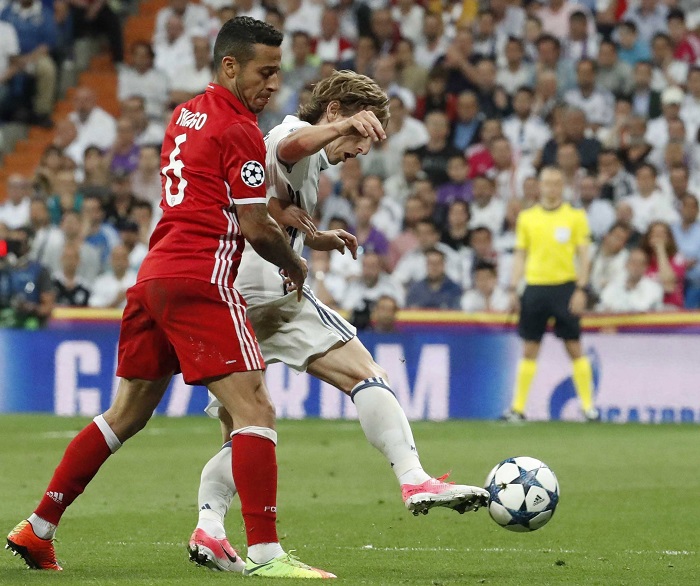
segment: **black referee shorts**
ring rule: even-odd
[[[521,299],[521,309],[518,330],[519,335],[523,340],[540,342],[546,330],[547,324],[550,318],[554,318],[555,322],[554,332],[557,337],[566,340],[579,340],[581,331],[580,324],[580,318],[570,312],[568,306],[575,289],[575,281],[558,285],[527,285]]]

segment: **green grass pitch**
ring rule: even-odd
[[[441,509],[416,519],[403,508],[395,478],[380,455],[366,443],[357,422],[307,421],[280,421],[279,531],[284,547],[296,550],[301,559],[338,574],[339,584],[410,585],[494,584],[499,585],[597,584],[601,585],[700,584],[700,471],[700,430],[695,426],[594,425],[555,423],[532,423],[514,426],[491,422],[416,423],[414,430],[422,461],[430,473],[437,475],[451,469],[455,481],[481,484],[492,466],[508,456],[535,455],[550,465],[561,483],[561,502],[551,522],[536,533],[514,534],[498,527],[484,510],[463,515]],[[185,546],[196,520],[196,494],[201,467],[218,446],[218,424],[204,418],[167,419],[160,416],[110,460],[65,516],[57,536],[57,555],[65,570],[60,574],[29,571],[5,550],[0,557],[0,585],[189,585],[238,583],[246,578],[199,569],[187,561]],[[33,510],[71,436],[89,420],[38,416],[4,416],[0,418],[0,529],[6,533]],[[228,518],[229,539],[236,547],[245,540],[237,500]]]

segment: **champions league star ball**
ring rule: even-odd
[[[546,464],[535,458],[522,456],[505,460],[494,467],[487,477],[485,487],[490,493],[488,508],[491,518],[503,528],[516,532],[527,532],[537,530],[546,524],[552,517],[559,501],[559,485],[555,474]]]
[[[264,183],[265,173],[262,164],[257,161],[251,160],[244,164],[241,169],[241,178],[245,184],[251,187],[259,187]]]

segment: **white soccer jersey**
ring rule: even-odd
[[[317,202],[319,177],[322,170],[328,168],[329,163],[324,149],[291,165],[281,162],[277,156],[277,149],[281,140],[295,130],[310,125],[291,115],[285,117],[282,123],[271,130],[264,139],[267,148],[266,161],[266,184],[268,201],[272,197],[293,203],[313,216]],[[284,295],[283,280],[279,273],[278,267],[266,261],[255,252],[251,245],[247,243],[243,253],[235,287],[244,297],[249,305],[255,305]],[[292,228],[287,228],[291,246],[300,256],[304,247],[304,233]]]

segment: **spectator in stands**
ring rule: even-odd
[[[496,186],[494,180],[486,176],[479,176],[474,179],[472,184],[474,197],[470,207],[471,215],[470,226],[472,229],[483,226],[488,228],[492,234],[498,233],[503,223],[505,212],[505,201],[497,197],[495,193]]]
[[[154,67],[167,75],[170,87],[179,75],[180,68],[191,68],[194,64],[194,58],[191,38],[185,31],[184,18],[173,12],[167,18],[165,25],[165,36],[154,42],[153,48],[154,52]]]
[[[447,47],[444,57],[438,60],[437,64],[446,69],[448,73],[447,86],[447,92],[451,94],[459,94],[465,91],[473,91],[475,88],[474,81],[476,74],[476,65],[478,59],[473,50],[473,36],[469,28],[460,28],[457,32],[454,39]]]
[[[579,198],[577,203],[586,211],[586,213],[593,240],[597,242],[600,241],[614,223],[616,218],[615,209],[609,200],[601,199],[601,193],[598,182],[594,176],[590,175],[586,175],[580,179],[579,188]]]
[[[390,9],[386,8],[376,8],[372,10],[370,17],[370,26],[371,34],[375,40],[380,55],[385,55],[393,52],[396,44],[400,37],[399,27],[393,20]],[[417,55],[417,60],[419,64],[421,63]]]
[[[431,69],[427,76],[427,84],[423,92],[420,93],[416,103],[416,107],[413,115],[420,120],[424,120],[427,114],[434,111],[439,111],[445,113],[450,121],[454,121],[458,114],[457,109],[457,99],[455,95],[447,92],[447,86],[448,72],[444,67],[437,65]]]
[[[435,248],[425,250],[426,272],[426,277],[412,284],[408,291],[406,302],[407,308],[436,309],[458,309],[462,292],[460,285],[448,278],[445,272],[445,253]]]
[[[169,0],[169,5],[159,10],[156,16],[155,27],[153,38],[153,42],[154,46],[166,39],[168,35],[167,30],[169,17],[175,15],[182,19],[185,32],[188,37],[196,36],[205,34],[208,29],[210,18],[209,11],[204,5],[191,2],[188,0]]]
[[[505,58],[505,65],[499,68],[496,78],[496,82],[498,86],[503,88],[510,97],[514,96],[517,90],[522,87],[533,87],[535,79],[535,70],[533,66],[525,61],[525,53],[523,41],[517,37],[510,37],[506,43],[504,52]]]
[[[496,35],[494,17],[490,10],[487,8],[479,11],[477,15],[475,26],[474,51],[480,58],[495,59],[499,51],[499,40]]]
[[[57,123],[55,130],[52,145],[60,149],[62,156],[67,157],[77,165],[81,164],[83,160],[85,145],[78,140],[78,134],[76,126],[73,122],[66,118]]]
[[[457,96],[456,105],[456,118],[453,123],[451,134],[451,145],[463,153],[472,145],[478,143],[481,126],[485,118],[484,114],[479,111],[479,104],[477,95],[472,91],[464,91]]]
[[[470,218],[469,205],[465,200],[456,199],[449,204],[446,224],[442,232],[440,241],[456,251],[459,251],[469,246],[469,222]]]
[[[555,110],[559,105],[560,101],[558,93],[559,81],[555,72],[551,70],[542,70],[537,74],[533,104],[533,114],[544,120],[549,120],[552,116]]]
[[[619,312],[647,312],[661,309],[663,304],[663,289],[661,285],[646,275],[649,264],[648,254],[642,249],[636,248],[630,251],[629,256],[626,262],[624,271],[616,276],[602,291],[600,297],[600,302],[597,307],[598,311]]]
[[[160,121],[149,119],[146,110],[146,104],[145,99],[141,96],[136,95],[123,100],[120,105],[121,114],[122,118],[130,120],[134,129],[135,135],[134,143],[141,148],[144,145],[161,145],[165,134],[165,127]]]
[[[543,30],[547,33],[555,35],[561,40],[566,39],[570,34],[570,20],[572,15],[579,12],[583,13],[588,20],[587,25],[591,33],[593,33],[593,20],[590,16],[590,12],[581,4],[574,1],[556,0],[551,0],[546,6],[540,6],[537,15],[540,19],[542,23]]]
[[[112,248],[119,242],[119,238],[118,234],[113,226],[106,222],[106,213],[102,200],[97,196],[91,195],[84,198],[82,208],[81,217],[85,242],[91,245],[99,251],[102,265],[106,265]],[[128,181],[126,183],[128,187]]]
[[[636,193],[624,199],[632,208],[633,215],[632,222],[635,229],[641,233],[646,232],[651,223],[655,221],[666,222],[670,224],[678,220],[678,214],[674,209],[669,195],[660,190],[657,181],[657,172],[655,167],[648,163],[644,163],[638,167],[635,175],[637,188]]]
[[[13,98],[17,101],[14,110],[19,119],[44,127],[50,128],[53,124],[50,117],[55,100],[57,76],[57,67],[50,54],[57,42],[56,23],[51,9],[39,0],[16,0],[0,6],[0,20],[10,23],[16,31],[19,42],[19,56],[16,63],[23,69],[23,74],[16,77],[13,81]],[[28,113],[24,106],[27,95],[31,97],[31,108]]]
[[[73,100],[73,110],[67,118],[75,125],[77,132],[77,140],[84,151],[79,154],[82,160],[85,150],[89,146],[94,145],[103,150],[109,149],[116,137],[116,123],[114,117],[97,105],[97,98],[93,89],[85,86],[76,88]]]
[[[640,116],[631,116],[625,127],[618,150],[625,167],[629,172],[634,172],[640,164],[644,162],[646,158],[652,150],[652,146],[646,141],[646,119]]]
[[[686,83],[689,68],[688,63],[675,59],[672,43],[670,37],[664,33],[656,33],[652,41],[652,62],[654,66],[652,81],[652,87],[661,91],[664,87],[671,86],[682,86]]]
[[[600,143],[597,139],[587,137],[585,133],[586,127],[586,115],[582,110],[571,108],[564,113],[563,122],[563,133],[565,141],[575,143],[579,154],[581,166],[591,171],[596,169],[597,164],[597,160],[601,147]],[[541,164],[547,166],[555,164],[557,156],[558,145],[556,140],[553,138],[548,141],[543,150]]]
[[[463,274],[462,286],[467,289],[473,286],[474,268],[479,262],[484,261],[492,263],[496,265],[498,274],[503,286],[507,286],[509,277],[512,258],[511,253],[499,253],[495,245],[495,235],[489,228],[482,226],[477,226],[470,231],[469,238],[469,249],[462,252],[464,275]]]
[[[320,25],[320,34],[313,41],[312,46],[312,50],[317,59],[322,62],[325,61],[335,63],[353,58],[354,52],[352,43],[340,34],[340,20],[338,12],[334,7],[326,6],[321,14]]]
[[[138,166],[140,148],[136,143],[136,130],[132,119],[125,117],[121,117],[117,122],[117,135],[111,149],[106,153],[106,157],[109,162],[110,171],[114,174],[123,173],[127,174],[133,172]]]
[[[449,158],[447,162],[447,173],[449,180],[438,188],[436,194],[436,203],[440,206],[446,206],[451,204],[452,202],[460,200],[466,202],[473,200],[472,185],[468,178],[469,168],[463,155],[458,154]]]
[[[688,195],[698,198],[697,191],[697,187],[694,186],[692,192],[689,185],[690,179],[688,166],[685,164],[676,164],[671,167],[667,175],[659,180],[660,185],[663,191],[671,195],[672,205],[677,211],[681,210],[684,197]]]
[[[12,112],[12,104],[10,99],[12,92],[12,80],[22,69],[19,58],[20,52],[20,46],[16,31],[13,25],[0,19],[0,121],[8,119]]]
[[[649,43],[639,39],[637,25],[632,20],[625,20],[618,25],[617,30],[617,36],[620,48],[619,53],[620,59],[634,67],[637,63],[650,60],[651,56]]]
[[[560,40],[550,34],[542,34],[537,42],[537,61],[536,65],[538,73],[545,71],[554,72],[558,85],[558,95],[563,96],[565,92],[574,87],[575,83],[575,69],[574,64],[562,55],[561,45]]]
[[[440,58],[446,54],[448,48],[447,41],[444,35],[443,22],[441,17],[437,14],[428,12],[423,19],[422,32],[422,37],[416,41],[415,54],[415,59],[417,64],[427,70],[432,69],[437,63]]]
[[[487,58],[483,58],[477,63],[475,75],[475,83],[480,109],[487,118],[501,118],[507,115],[510,109],[509,98],[504,89],[496,84],[496,75],[497,71],[495,61]]]
[[[142,41],[133,44],[130,52],[131,60],[131,66],[124,66],[120,68],[118,76],[118,98],[121,102],[133,96],[142,96],[146,102],[146,111],[149,117],[156,120],[162,120],[165,106],[168,100],[169,82],[165,73],[153,68],[154,53],[150,44]],[[202,6],[189,4],[205,10]],[[171,0],[176,3],[183,0]],[[162,10],[170,10],[166,8]]]
[[[598,57],[599,47],[597,36],[589,34],[588,18],[584,12],[577,11],[570,14],[569,19],[569,33],[567,38],[563,39],[564,49],[564,55],[570,60],[575,62],[584,59],[589,59],[594,60]]]
[[[651,119],[656,118],[661,115],[662,108],[660,92],[652,88],[653,67],[650,61],[639,61],[634,68],[634,82],[632,94],[632,99],[633,113],[641,117]]]
[[[414,45],[420,43],[423,39],[423,33],[425,10],[421,5],[414,0],[399,0],[393,8],[392,13],[393,18],[398,24],[401,37],[407,40]]]
[[[130,219],[131,209],[135,201],[135,197],[131,189],[131,176],[122,172],[111,176],[110,187],[110,191],[107,198],[101,198],[105,216],[104,221],[110,226],[118,230],[121,224]]]
[[[356,199],[354,203],[354,211],[356,220],[354,232],[358,242],[364,252],[369,251],[373,251],[380,255],[383,260],[387,257],[389,249],[389,244],[385,235],[372,224],[372,219],[378,208],[376,201],[371,197],[365,195]]]
[[[56,305],[60,306],[77,307],[87,307],[90,294],[90,289],[88,284],[79,276],[77,271],[80,263],[80,247],[74,244],[70,244],[63,247],[63,252],[61,256],[61,270],[53,274],[52,283],[56,293]]]
[[[546,143],[551,137],[551,131],[539,116],[533,114],[534,92],[530,87],[522,86],[516,92],[513,98],[513,114],[503,121],[503,134],[508,139],[520,161],[527,164],[532,164],[538,152],[543,149]]]
[[[51,250],[60,248],[63,244],[63,236],[60,229],[51,223],[48,208],[45,200],[41,198],[35,198],[31,200],[30,209],[30,216],[28,224],[34,235],[30,252],[30,258],[39,262],[43,265],[49,267],[46,257]]]
[[[396,299],[400,306],[403,306],[405,295],[402,288],[384,271],[381,257],[372,250],[362,255],[361,263],[362,265],[360,277],[347,283],[346,288],[339,302],[343,309],[365,315],[365,322],[368,319],[371,305],[382,295],[388,295]]]
[[[285,13],[284,34],[293,34],[298,31],[306,33],[310,38],[317,37],[320,33],[321,27],[322,5],[308,0],[288,0],[285,4]]]
[[[586,170],[581,167],[578,152],[575,144],[571,142],[564,142],[559,145],[557,152],[557,167],[561,170],[564,180],[564,200],[571,203],[577,203],[580,198],[580,185],[582,180],[587,174]]]
[[[54,191],[56,175],[63,165],[64,159],[61,148],[51,144],[45,148],[35,172],[34,182],[39,193],[45,196],[50,195]]]
[[[29,223],[30,215],[30,204],[33,193],[32,185],[28,178],[18,173],[11,173],[7,179],[7,199],[0,207],[0,223],[4,224],[8,229],[13,230],[25,226]]]
[[[374,304],[371,311],[369,329],[377,333],[393,333],[397,332],[396,323],[398,308],[398,303],[396,299],[389,295],[381,295]]]
[[[686,265],[685,282],[685,307],[689,309],[700,309],[700,228],[698,200],[692,194],[687,194],[682,198],[681,215],[681,220],[672,225],[673,236],[684,259]]]
[[[93,145],[86,148],[83,159],[82,180],[78,186],[79,191],[86,194],[91,193],[101,195],[106,195],[108,191],[109,175],[105,159],[101,149]]]
[[[129,268],[129,252],[124,245],[118,244],[111,252],[111,270],[100,276],[95,281],[89,303],[90,307],[109,308],[123,308],[126,304],[126,290],[136,283],[137,273]]]
[[[667,17],[668,34],[672,42],[674,54],[674,58],[685,62],[692,66],[700,56],[700,40],[695,33],[689,33],[686,23],[686,16],[682,9],[677,8],[669,10]]]
[[[648,122],[646,134],[646,142],[652,146],[656,152],[657,158],[668,143],[671,137],[673,122],[681,122],[680,115],[680,109],[685,97],[684,92],[678,87],[673,86],[665,88],[661,96],[662,110],[662,116]],[[684,133],[684,128],[680,131]]]
[[[259,0],[237,0],[235,5],[237,12],[236,16],[248,16],[260,20],[265,20],[266,9],[264,8]],[[277,30],[282,30],[281,28]]]
[[[384,184],[383,180],[377,175],[368,175],[363,176],[361,182],[360,193],[362,197],[365,197],[371,200],[375,209],[371,217],[371,224],[380,232],[388,238],[392,238],[399,233],[403,219],[403,208],[400,203],[385,197]],[[354,199],[355,203],[360,197]]]
[[[460,284],[462,280],[462,264],[460,256],[450,247],[440,242],[440,231],[434,221],[427,219],[417,221],[415,231],[418,242],[418,247],[402,256],[392,274],[392,278],[397,282],[406,287],[413,283],[426,278],[426,251],[435,248],[442,252],[445,258],[445,271],[450,280]]]
[[[391,199],[402,205],[404,204],[413,191],[414,187],[416,181],[425,179],[427,177],[421,166],[420,157],[416,151],[409,150],[404,152],[402,160],[401,169],[397,172],[392,173],[384,183],[384,190],[387,198]]]
[[[194,59],[193,65],[177,67],[177,74],[171,80],[170,102],[177,104],[187,101],[196,95],[203,92],[213,77],[211,65],[211,49],[209,41],[206,37],[199,36],[191,38],[192,52]],[[160,140],[150,142],[162,142],[162,136]]]
[[[684,300],[683,291],[686,267],[684,259],[679,253],[674,237],[668,224],[662,221],[655,221],[650,224],[643,237],[640,246],[649,255],[649,266],[645,274],[662,285],[664,292],[664,305],[680,308],[684,307]]]
[[[446,171],[447,163],[451,156],[460,156],[461,152],[449,143],[450,126],[447,116],[443,113],[435,111],[426,116],[425,124],[429,137],[427,144],[416,149],[422,163],[422,168],[431,182],[438,187],[448,182],[449,178]]]
[[[632,232],[628,224],[617,221],[610,228],[598,246],[594,245],[591,251],[591,272],[590,281],[592,293],[597,297],[601,294],[602,290],[623,272],[629,253],[626,247]]]
[[[615,96],[629,95],[632,91],[633,85],[633,70],[631,65],[619,59],[616,44],[609,40],[601,40],[597,61],[598,68],[597,69],[596,82],[598,87],[612,93]]]
[[[3,306],[0,316],[3,326],[28,329],[36,329],[45,324],[50,317],[55,303],[55,295],[51,282],[50,272],[45,267],[30,257],[32,230],[27,227],[22,227],[8,232],[8,241],[13,241],[17,246],[16,260],[11,266],[7,266],[5,258],[1,260],[8,275],[8,281],[3,292]]]
[[[379,54],[379,47],[376,40],[371,36],[365,35],[358,38],[356,45],[355,55],[350,59],[344,60],[339,63],[338,69],[350,69],[364,75],[373,76],[374,63]]]
[[[415,96],[423,96],[427,91],[429,80],[429,72],[415,61],[414,46],[409,39],[400,39],[397,45],[395,54],[397,71],[397,83],[411,91]],[[447,84],[447,71],[441,68],[439,68],[440,78],[446,90]],[[452,97],[450,93],[448,96]]]
[[[488,311],[504,312],[509,309],[509,294],[500,287],[499,288],[496,264],[483,260],[479,260],[475,265],[473,271],[473,277],[474,287],[466,291],[461,298],[460,305],[462,310],[469,313],[476,312]]]
[[[635,193],[635,181],[633,176],[625,170],[618,154],[614,149],[604,149],[599,152],[598,159],[598,182],[601,186],[601,192],[600,197],[611,202],[616,203],[629,196]]]
[[[419,197],[412,196],[407,199],[404,208],[404,217],[401,233],[390,241],[388,269],[392,271],[404,255],[410,251],[418,248],[418,240],[416,234],[416,227],[419,221],[426,219],[429,217],[425,204]]]
[[[48,198],[47,203],[52,223],[59,224],[64,213],[70,210],[80,212],[83,200],[83,194],[79,191],[75,175],[75,171],[67,170],[59,170],[56,174],[53,194]]]
[[[658,3],[654,0],[640,0],[640,3],[630,4],[623,18],[627,21],[634,23],[637,29],[640,41],[645,43],[650,44],[654,35],[660,31],[665,31],[667,27],[666,23],[667,9],[666,5],[662,3]]]
[[[506,254],[510,254],[514,251],[516,238],[515,231],[517,218],[527,202],[525,197],[521,200],[514,198],[509,199],[506,203],[506,210],[503,224],[499,233],[494,236],[493,245],[499,256]],[[534,179],[536,182],[536,177],[526,179],[525,184]]]
[[[593,59],[586,58],[579,61],[576,66],[577,86],[565,93],[564,100],[570,107],[582,110],[585,114],[589,126],[595,131],[600,127],[612,124],[614,116],[614,98],[609,91],[596,86],[597,64]]]
[[[104,36],[108,42],[113,62],[120,64],[123,60],[123,35],[120,19],[106,0],[71,0],[70,5],[70,11],[72,19],[73,34],[75,39],[94,36]]]
[[[478,176],[487,174],[489,170],[493,168],[494,162],[488,147],[494,139],[503,135],[502,131],[501,124],[499,119],[488,119],[483,122],[480,131],[480,139],[479,143],[472,146],[467,149],[466,156],[469,168],[469,175],[472,179]]]
[[[145,201],[137,199],[132,207],[131,218],[139,227],[139,241],[145,245],[148,246],[151,234],[157,221],[154,215],[154,207],[149,203]],[[160,210],[159,206],[157,209]]]
[[[308,261],[309,272],[305,283],[318,299],[326,305],[334,309],[339,308],[336,299],[342,299],[346,289],[346,279],[341,275],[334,274],[330,269],[330,251],[323,251],[311,250]]]
[[[504,201],[514,197],[522,199],[522,186],[525,178],[536,175],[534,167],[526,161],[519,160],[513,156],[513,151],[510,142],[503,135],[492,140],[490,144],[490,150],[495,166],[489,171],[488,175],[494,177],[496,188],[496,197]]]
[[[129,269],[138,274],[140,266],[148,251],[147,246],[139,241],[139,227],[137,223],[131,220],[124,220],[118,226],[119,237],[121,245],[125,246],[128,252],[129,264]]]
[[[146,201],[155,206],[160,205],[162,186],[160,168],[160,147],[152,144],[140,147],[138,165],[134,172],[129,175],[131,180],[131,190],[135,197]]]
[[[311,36],[306,32],[299,30],[292,33],[291,52],[291,58],[283,63],[283,70],[285,77],[285,84],[291,88],[298,94],[307,83],[314,82],[319,79],[319,69],[320,61],[311,51]]]
[[[430,136],[426,127],[422,122],[412,117],[402,97],[395,95],[390,97],[390,119],[387,126],[387,133],[386,148],[391,157],[387,161],[388,169],[399,169],[404,152],[418,149],[428,143]]]

